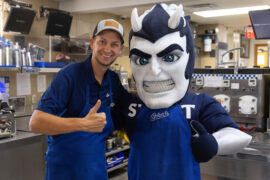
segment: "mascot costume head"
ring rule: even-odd
[[[189,17],[185,17],[182,5],[178,6],[174,4],[170,5],[162,4],[157,4],[152,9],[148,10],[139,17],[136,8],[132,11],[131,20],[132,29],[129,36],[131,66],[137,90],[139,96],[146,106],[152,109],[157,109],[169,107],[183,98],[187,92],[194,65],[194,54],[192,34],[189,25]]]

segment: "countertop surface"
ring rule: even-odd
[[[18,141],[25,140],[33,138],[38,138],[42,136],[44,136],[44,135],[37,133],[28,132],[22,131],[16,131],[16,132],[12,137],[8,137],[2,138],[0,140],[0,145],[2,145],[10,142],[14,142]]]
[[[239,152],[235,154],[231,155],[226,155],[222,157],[225,157],[239,159],[252,160],[270,163],[270,133],[255,133],[251,135],[253,136],[253,138],[251,143],[245,148]]]

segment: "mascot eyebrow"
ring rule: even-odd
[[[140,57],[143,57],[149,59],[153,56],[140,50],[135,48],[133,48],[130,52],[129,57],[133,56],[131,55],[136,55]]]
[[[176,44],[172,44],[160,52],[158,53],[157,54],[158,57],[162,57],[173,51],[177,49],[183,52],[184,51],[182,47],[180,45]]]
[[[134,21],[134,26],[130,32],[129,37],[129,46],[131,40],[133,36],[136,36],[147,40],[153,43],[164,36],[174,32],[179,32],[180,37],[186,36],[186,47],[185,51],[189,54],[189,60],[185,72],[185,79],[190,79],[191,78],[194,65],[195,56],[194,53],[193,39],[192,34],[190,30],[189,23],[190,17],[185,15],[185,17],[181,15],[178,22],[172,26],[168,26],[168,23],[172,17],[163,8],[160,4],[157,4],[152,10],[141,19],[138,17],[137,10],[132,14],[131,21]],[[137,49],[136,51],[130,51],[130,57],[132,52],[137,55],[145,58],[149,57],[146,53],[141,51]]]
[[[160,52],[158,53],[157,54],[158,57],[162,57],[173,51],[177,49],[183,52],[184,51],[183,49],[180,45],[176,44],[172,44]],[[133,55],[138,55],[136,56],[143,57],[149,59],[153,56],[152,55],[144,52],[136,48],[132,48],[134,49],[130,50],[130,58]]]

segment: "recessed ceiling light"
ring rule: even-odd
[[[236,8],[227,9],[213,10],[203,11],[193,12],[193,14],[195,14],[199,16],[206,17],[213,17],[224,16],[235,15],[244,14],[248,14],[248,12],[254,10],[258,10],[269,9],[270,7],[270,6],[264,5],[262,6],[254,6],[250,7]]]

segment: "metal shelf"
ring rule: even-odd
[[[44,73],[54,73],[58,72],[61,68],[39,68],[39,72]]]
[[[115,166],[108,169],[107,170],[108,173],[120,168],[124,167],[124,166],[128,165],[128,161],[121,163]]]
[[[18,67],[0,67],[0,70],[1,72],[6,71],[19,71],[20,68]]]
[[[129,145],[124,145],[124,146],[111,151],[106,153],[106,156],[109,156],[119,152],[121,152],[130,148]]]
[[[56,73],[62,68],[46,68],[30,67],[0,67],[0,72],[6,71],[21,72],[36,73],[40,73],[38,72],[45,73]]]

